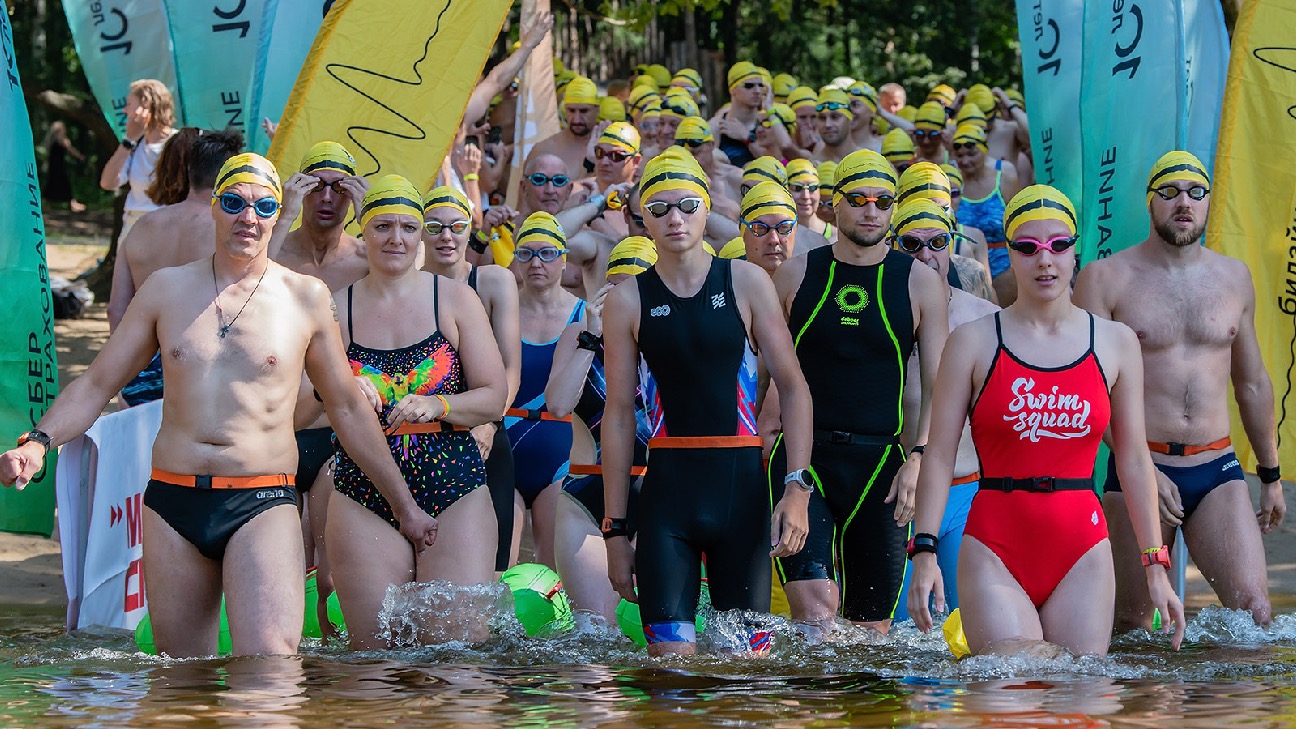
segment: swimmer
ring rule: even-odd
[[[984,128],[973,125],[961,125],[956,129],[953,139],[953,155],[963,178],[962,199],[957,214],[958,222],[980,229],[986,236],[991,275],[1000,304],[1010,305],[1017,298],[1013,286],[1017,278],[1008,271],[1009,259],[1003,220],[1005,201],[1010,200],[1020,188],[1015,167],[1010,162],[989,157]]]
[[[801,249],[803,253],[836,241],[836,229],[815,214],[825,197],[831,198],[831,188],[822,184],[816,167],[809,159],[790,159],[786,166],[788,177],[788,189],[796,205],[797,228],[801,241]]]
[[[852,138],[851,131],[854,118],[851,98],[841,89],[829,88],[819,94],[816,106],[819,133],[823,141],[823,145],[815,151],[815,160],[839,163],[849,154],[861,148]]]
[[[578,178],[591,176],[594,170],[587,170],[584,165],[588,145],[597,120],[599,107],[597,87],[592,80],[578,75],[567,84],[563,91],[561,109],[567,126],[536,144],[528,157],[526,167],[530,167],[531,158],[540,155],[556,155],[568,170]]]

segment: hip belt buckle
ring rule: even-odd
[[[849,444],[853,442],[852,433],[841,431],[831,431],[829,438],[829,442],[832,444]]]
[[[212,489],[212,475],[196,475],[194,478],[194,488],[201,489]]]
[[[1186,455],[1186,444],[1173,442],[1166,443],[1168,453],[1166,455],[1181,457]]]
[[[1050,493],[1056,491],[1056,481],[1055,477],[1035,477],[1025,480],[1029,482],[1029,490],[1033,492]]]

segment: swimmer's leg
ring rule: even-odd
[[[617,625],[615,612],[620,600],[608,578],[607,549],[598,526],[575,498],[562,493],[556,506],[554,543],[557,569],[573,608],[601,614],[612,625]]]
[[[1268,626],[1272,616],[1267,584],[1266,561],[1262,538],[1248,486],[1244,480],[1232,480],[1220,485],[1207,494],[1184,524],[1184,538],[1192,559],[1226,608],[1250,611],[1257,625]]]
[[[496,520],[489,487],[481,486],[457,500],[438,515],[438,531],[435,543],[415,558],[417,582],[444,580],[456,585],[467,586],[493,583],[497,540]],[[489,638],[489,622],[494,601],[491,596],[484,593],[480,595],[457,594],[455,603],[445,608],[448,613],[434,616],[438,624],[425,627],[424,634],[433,642],[442,642],[450,640],[480,642]]]
[[[1112,550],[1108,541],[1104,540],[1094,545],[1072,567],[1040,609],[1039,613],[1045,639],[1078,655],[1106,655],[1109,649],[1113,623],[1113,608],[1115,597]]]
[[[306,511],[309,516],[309,524],[314,552],[314,565],[316,569],[317,601],[317,613],[322,635],[326,639],[334,637],[332,622],[327,619],[326,601],[335,589],[329,566],[325,538],[327,513],[330,501],[335,492],[332,477],[332,458],[328,463],[320,471],[306,497],[308,504]]]
[[[283,504],[263,511],[239,528],[230,539],[222,563],[223,579],[233,655],[295,654],[301,639],[305,593],[304,549],[300,536],[300,518],[295,504]]]
[[[558,501],[562,494],[562,477],[544,488],[536,497],[531,505],[531,523],[532,533],[535,544],[535,562],[554,568],[556,564],[554,556],[554,528]]]
[[[143,511],[143,531],[146,547],[143,551],[144,582],[153,632],[159,653],[178,658],[216,655],[221,591],[221,563],[205,557],[150,507]]]
[[[1140,550],[1129,517],[1123,493],[1109,491],[1102,496],[1103,509],[1107,521],[1114,565],[1115,589],[1114,629],[1119,632],[1141,629],[1151,629],[1153,608],[1147,586],[1146,569],[1141,565]],[[1160,524],[1163,542],[1168,545],[1174,545],[1174,529],[1164,524]]]
[[[389,645],[387,637],[379,634],[378,618],[387,588],[391,585],[402,585],[414,580],[414,548],[392,525],[346,495],[339,493],[330,499],[326,527],[330,566],[342,610],[345,615],[351,648],[355,650],[385,649]]]
[[[527,506],[520,492],[513,491],[513,503],[512,534],[509,559],[508,563],[510,567],[519,564],[521,546],[523,534],[527,521]]]
[[[1024,647],[1043,643],[1044,637],[1040,617],[1029,597],[998,556],[976,538],[965,534],[962,545],[957,580],[962,587],[960,609],[964,631],[972,655],[992,653],[1017,652]]]

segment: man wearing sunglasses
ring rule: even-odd
[[[494,262],[506,267],[512,262],[514,247],[514,230],[533,212],[545,212],[555,216],[566,208],[574,187],[572,178],[565,162],[558,155],[542,153],[530,155],[523,169],[523,178],[519,183],[519,210],[501,205],[491,207],[483,213],[482,230],[475,233],[469,245],[476,255],[487,257],[477,259],[482,265]]]
[[[962,324],[999,311],[999,306],[949,284],[952,242],[956,233],[952,214],[933,199],[915,196],[896,206],[893,228],[898,248],[937,273],[944,282],[943,292],[948,298],[949,332]],[[937,558],[943,579],[946,607],[951,610],[958,607],[956,576],[960,543],[972,500],[978,489],[978,458],[970,436],[970,425],[965,422],[963,435],[959,443],[953,479],[939,532]],[[909,356],[903,397],[904,431],[901,440],[908,447],[918,444],[916,433],[922,399],[921,369],[918,356]],[[906,602],[903,598],[898,604],[895,621],[909,618]],[[907,569],[902,594],[907,594],[911,573]]]
[[[913,137],[915,145],[915,163],[924,161],[939,165],[947,163],[949,159],[948,144],[953,143],[946,131],[946,108],[936,101],[928,101],[919,107],[915,116]]]
[[[302,632],[305,570],[294,478],[298,463],[293,438],[293,405],[304,367],[337,428],[337,437],[386,494],[408,489],[391,456],[382,433],[349,369],[328,289],[320,280],[297,274],[270,261],[266,250],[280,207],[281,185],[272,163],[254,153],[231,157],[217,175],[210,212],[213,253],[208,259],[156,272],[144,283],[115,332],[85,373],[66,389],[16,448],[0,456],[0,483],[22,488],[39,471],[49,450],[83,433],[117,389],[160,348],[165,364],[166,409],[153,450],[153,477],[143,495],[144,580],[158,652],[177,658],[215,654],[222,591],[226,597],[234,655],[295,654]],[[401,533],[420,551],[435,539],[435,520],[415,513],[400,513]]]
[[[749,146],[755,139],[755,129],[760,120],[760,113],[765,104],[768,88],[759,68],[749,61],[739,61],[730,68],[727,75],[728,87],[731,99],[727,109],[710,122],[720,132],[719,147],[731,164],[741,167],[756,157]]]
[[[887,245],[896,192],[896,177],[889,162],[872,150],[860,150],[846,157],[836,169],[833,195],[840,239],[834,244],[788,260],[773,277],[796,344],[796,353],[815,402],[813,470],[815,487],[810,496],[810,532],[803,553],[776,561],[794,620],[829,630],[836,614],[886,632],[899,598],[906,562],[905,554],[920,458],[927,436],[931,386],[948,332],[946,287],[937,273]],[[908,458],[899,440],[902,430],[901,400],[907,360],[917,344],[923,392]],[[789,453],[777,442],[770,456],[770,474],[781,473]]]
[[[602,424],[605,501],[603,524],[610,581],[622,597],[639,602],[650,656],[696,653],[694,621],[704,552],[712,604],[719,610],[770,610],[770,558],[799,552],[805,534],[809,476],[811,405],[768,275],[749,263],[716,258],[701,248],[710,195],[703,172],[692,156],[670,149],[649,162],[640,183],[646,224],[659,252],[656,266],[612,289],[605,303],[603,326],[607,399]],[[762,469],[760,439],[756,433],[757,351],[782,395],[791,474],[777,476],[783,485],[772,502]],[[637,543],[632,546],[627,535],[627,497],[636,423],[634,405],[641,360],[652,377],[650,466],[639,495]],[[745,637],[741,650],[761,650],[769,634],[759,631]]]
[[[1151,228],[1148,238],[1133,247],[1085,266],[1076,284],[1075,301],[1095,314],[1125,323],[1138,334],[1144,360],[1144,407],[1149,450],[1155,466],[1164,544],[1172,544],[1179,526],[1191,557],[1226,608],[1249,611],[1257,624],[1268,625],[1271,615],[1262,537],[1280,526],[1286,513],[1278,457],[1273,390],[1257,339],[1254,320],[1256,302],[1251,273],[1243,262],[1219,254],[1198,244],[1207,225],[1211,185],[1204,163],[1186,151],[1171,151],[1153,166],[1146,189]],[[1116,562],[1116,627],[1122,630],[1148,626],[1152,621],[1138,553],[1124,505],[1122,489],[1109,465],[1104,500]],[[1242,468],[1230,440],[1229,385],[1235,393],[1238,412],[1254,453],[1261,484],[1259,511],[1255,511]]]
[[[853,140],[851,133],[853,120],[850,97],[842,90],[834,88],[827,88],[819,95],[816,107],[819,133],[823,140],[823,146],[816,151],[816,160],[838,162],[860,147]]]
[[[596,125],[600,108],[597,87],[590,79],[579,76],[567,84],[563,92],[562,107],[566,127],[535,145],[530,155],[551,154],[561,158],[569,173],[581,177],[589,176],[593,169],[587,170],[585,163],[591,135]]]

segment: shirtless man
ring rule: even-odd
[[[234,131],[206,132],[195,141],[189,155],[189,192],[186,200],[144,214],[120,243],[114,269],[110,299],[107,309],[110,331],[115,331],[135,293],[152,273],[162,268],[186,264],[211,255],[214,245],[210,225],[212,189],[217,173],[226,160],[239,152],[243,144],[242,134]],[[155,354],[144,370],[140,372],[122,389],[122,400],[129,405],[136,405],[163,398],[161,355]]]
[[[402,533],[419,552],[436,539],[437,523],[415,506],[369,406],[350,373],[327,287],[317,280],[294,273],[268,260],[267,246],[279,209],[281,185],[272,164],[256,154],[231,157],[217,177],[211,214],[216,242],[213,258],[155,272],[144,284],[118,327],[90,367],[65,390],[18,447],[0,455],[0,483],[22,487],[40,470],[48,451],[86,431],[111,396],[161,347],[167,391],[162,426],[153,447],[153,477],[143,498],[144,577],[158,651],[176,658],[215,654],[221,592],[225,595],[234,655],[292,654],[297,648],[302,631],[305,577],[293,479],[297,464],[292,438],[294,404],[303,366],[319,392],[343,444],[378,485],[399,516]]]
[[[291,270],[323,280],[331,291],[338,291],[368,275],[368,266],[362,242],[345,232],[345,224],[353,214],[354,201],[363,198],[368,183],[356,175],[353,156],[338,143],[325,141],[312,146],[302,160],[301,169],[286,181],[282,216],[287,223],[278,229],[270,245],[270,258]],[[289,232],[289,223],[297,217],[301,212],[301,227]]]
[[[689,151],[707,174],[713,199],[713,211],[735,220],[738,214],[737,200],[742,197],[739,191],[743,170],[729,163],[727,156],[716,148],[713,133],[707,122],[699,117],[691,117],[682,121],[675,133],[675,144]]]
[[[1283,520],[1285,508],[1280,477],[1272,384],[1264,367],[1254,325],[1255,293],[1247,265],[1198,245],[1207,223],[1210,183],[1203,164],[1188,152],[1174,151],[1163,156],[1151,170],[1147,195],[1151,224],[1150,236],[1138,245],[1085,266],[1077,281],[1075,301],[1095,314],[1125,323],[1138,334],[1148,376],[1144,386],[1148,444],[1156,467],[1164,543],[1173,544],[1174,528],[1181,525],[1189,553],[1226,608],[1248,610],[1259,625],[1268,625],[1271,615],[1261,534],[1273,531]],[[1124,511],[1124,496],[1109,466],[1104,502],[1117,566],[1116,627],[1127,629],[1150,626],[1151,610],[1132,530]],[[1229,440],[1230,417],[1227,399],[1231,380],[1243,426],[1256,454],[1262,483],[1259,513],[1254,511],[1244,475]]]
[[[978,94],[978,106],[983,109],[987,117],[986,133],[990,156],[1012,162],[1017,170],[1020,183],[1023,187],[1033,184],[1034,180],[1030,157],[1030,136],[1028,120],[1024,110],[1009,98],[1002,89],[994,87],[988,98],[983,94]],[[980,106],[985,102],[989,106]]]
[[[838,163],[852,152],[860,148],[854,141],[851,133],[854,116],[851,107],[851,100],[845,92],[838,89],[827,89],[819,95],[816,109],[818,114],[819,132],[823,140],[823,146],[815,152],[815,161],[830,161]]]
[[[953,214],[943,210],[935,200],[913,197],[898,206],[895,214],[899,248],[938,273],[943,281],[948,298],[949,326],[950,333],[960,325],[994,313],[1000,308],[991,302],[949,285],[951,259]],[[958,446],[954,475],[939,532],[937,558],[944,584],[945,604],[950,611],[958,606],[956,578],[959,549],[971,502],[978,489],[979,461],[970,433],[970,422],[965,422],[963,434]],[[921,371],[918,357],[914,354],[909,357],[902,402],[904,410],[904,429],[900,439],[907,449],[918,444],[917,427],[922,399]],[[906,601],[902,599],[897,606],[896,620],[909,618]],[[901,595],[907,595],[912,571],[907,569]]]
[[[873,126],[874,117],[878,115],[878,99],[875,91],[866,82],[856,81],[845,90],[850,98],[852,116],[851,127],[852,142],[857,149],[870,149],[881,153],[882,136],[875,133]]]
[[[594,170],[587,170],[585,163],[588,143],[597,120],[599,108],[597,87],[590,79],[579,76],[566,85],[563,96],[563,108],[567,127],[538,143],[531,152],[531,157],[546,154],[555,155],[563,161],[569,173],[579,178],[590,176]]]
[[[527,159],[519,189],[519,210],[501,205],[493,206],[483,213],[483,229],[470,240],[470,248],[483,258],[477,260],[482,265],[493,262],[506,267],[511,263],[513,255],[513,235],[517,227],[533,212],[545,212],[555,215],[566,207],[573,190],[573,179],[566,163],[558,155],[542,153],[532,154]]]

